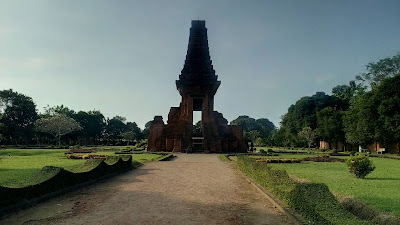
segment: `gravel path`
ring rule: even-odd
[[[0,221],[0,224],[69,224],[103,224],[107,225],[132,224],[202,224],[272,224],[276,225],[283,224],[291,224],[286,216],[277,211],[263,196],[254,189],[230,163],[225,163],[219,160],[218,155],[208,154],[178,154],[174,160],[170,161],[149,163],[135,170],[124,173],[115,177],[68,194],[56,198],[31,208],[12,215]]]

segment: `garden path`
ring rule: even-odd
[[[103,224],[107,225],[132,224],[228,224],[291,224],[290,220],[278,210],[248,183],[238,171],[234,169],[232,164],[222,162],[215,154],[178,154],[174,160],[170,161],[149,163],[135,170],[124,173],[114,177],[53,199],[0,220],[0,224],[69,224]]]

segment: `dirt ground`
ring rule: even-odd
[[[222,162],[217,155],[209,154],[178,154],[174,160],[170,161],[149,163],[135,170],[124,173],[107,180],[100,182],[21,211],[0,220],[0,224],[69,224],[100,224],[109,225],[132,224],[208,224],[292,224],[288,218],[273,207],[271,203],[267,200],[248,183],[238,171],[234,169],[232,164]]]

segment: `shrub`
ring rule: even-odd
[[[346,162],[348,166],[349,170],[349,172],[354,174],[357,178],[365,178],[365,176],[372,172],[375,168],[375,167],[369,159],[370,158],[366,155],[359,154],[356,156],[351,156]]]
[[[228,157],[226,156],[228,155],[220,154],[219,157],[223,162],[229,162],[230,161]]]

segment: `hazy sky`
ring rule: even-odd
[[[357,74],[364,71],[366,63],[397,54],[400,49],[400,1],[336,0],[219,1],[195,1],[183,0],[179,1],[67,0],[28,0],[24,1],[0,0],[0,90],[11,88],[33,98],[40,112],[46,104],[51,106],[63,104],[76,111],[98,109],[107,117],[120,115],[143,126],[156,115],[162,115],[166,121],[170,106],[179,106],[180,96],[176,89],[175,83],[183,66],[187,48],[191,20],[199,18],[206,21],[211,56],[215,71],[222,83],[215,97],[215,109],[222,113],[230,121],[241,115],[248,115],[254,118],[268,118],[279,127],[280,116],[287,112],[288,107],[303,96],[311,95],[318,91],[330,93],[333,86],[348,83]]]

